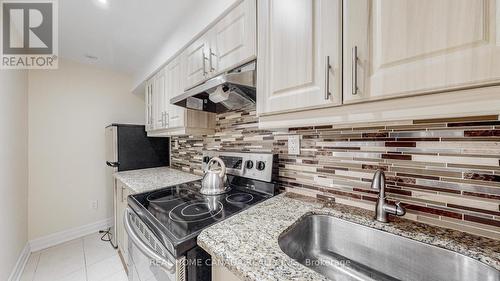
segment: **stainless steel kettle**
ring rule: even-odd
[[[227,182],[226,167],[222,159],[214,157],[208,162],[205,174],[202,180],[202,187],[200,193],[207,195],[216,195],[228,192],[230,188]],[[212,168],[215,163],[218,163],[220,167],[220,170],[213,170]]]

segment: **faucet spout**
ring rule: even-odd
[[[374,189],[379,190],[379,194],[375,210],[375,220],[386,223],[388,222],[388,214],[392,214],[398,216],[404,216],[406,212],[404,208],[402,207],[400,202],[393,204],[388,204],[385,193],[386,178],[383,170],[377,170],[374,175],[371,187]]]
[[[374,175],[371,187],[372,187],[372,189],[380,190],[385,189],[385,183],[386,179],[385,174],[382,170],[377,170]]]

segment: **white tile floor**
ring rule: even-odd
[[[20,281],[126,281],[127,277],[117,251],[112,248],[108,242],[104,242],[100,240],[101,234],[96,233],[80,239],[75,240],[38,252],[32,253],[27,263]]]

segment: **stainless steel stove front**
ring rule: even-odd
[[[176,259],[172,256],[149,229],[129,207],[125,212],[124,221],[125,229],[128,235],[128,275],[129,281],[186,281],[186,257]]]

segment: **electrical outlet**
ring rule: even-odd
[[[300,135],[292,135],[288,136],[288,154],[291,155],[300,155]]]
[[[98,209],[99,205],[98,200],[94,200],[92,201],[91,202],[91,208],[94,209]]]

